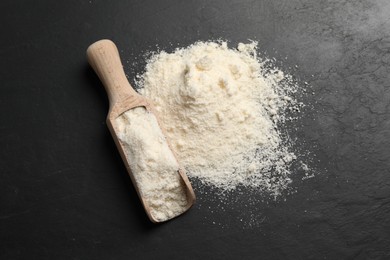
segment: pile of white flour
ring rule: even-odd
[[[297,102],[289,95],[292,90],[281,87],[279,83],[286,77],[280,70],[266,70],[256,54],[256,42],[245,44],[240,43],[236,49],[229,49],[226,42],[198,42],[186,48],[178,49],[172,53],[161,52],[152,56],[147,65],[146,71],[137,82],[140,93],[154,102],[164,128],[175,152],[190,178],[196,178],[206,185],[211,185],[222,190],[231,190],[241,186],[267,191],[276,195],[291,183],[289,165],[296,157],[288,148],[278,129],[278,122],[283,121],[286,108],[297,107]]]
[[[137,107],[124,113],[115,120],[119,139],[124,146],[125,154],[140,193],[149,209],[153,218],[158,221],[165,221],[183,213],[189,207],[184,184],[178,172],[179,166],[159,126],[155,116],[147,111],[144,107]]]

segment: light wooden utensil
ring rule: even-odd
[[[120,59],[118,49],[112,41],[108,40],[101,40],[91,45],[87,50],[87,57],[88,61],[97,74],[104,85],[109,98],[109,110],[106,122],[122,158],[133,183],[142,202],[146,212],[150,220],[155,223],[160,222],[153,217],[150,212],[150,208],[146,200],[141,195],[138,187],[131,170],[125,154],[125,149],[118,137],[119,134],[116,126],[115,119],[123,113],[133,108],[142,106],[155,115],[158,121],[157,113],[150,101],[143,97],[134,90],[129,83],[124,73],[123,67]],[[181,166],[177,173],[182,177],[184,187],[186,191],[188,206],[187,210],[191,207],[195,200],[195,195],[191,185],[183,169]],[[165,136],[164,129],[161,129]]]

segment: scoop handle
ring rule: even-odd
[[[111,40],[104,39],[96,42],[89,46],[87,50],[87,58],[89,63],[94,70],[95,71],[105,87],[109,100],[111,109],[117,102],[120,102],[130,97],[138,95],[136,91],[132,88],[125,75],[117,47]]]

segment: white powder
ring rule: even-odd
[[[147,64],[146,71],[137,84],[142,94],[153,101],[173,147],[179,159],[185,167],[189,176],[201,180],[204,184],[211,185],[223,190],[231,190],[240,185],[267,191],[277,194],[291,183],[289,165],[296,157],[285,145],[278,130],[277,123],[285,120],[283,111],[290,106],[296,106],[296,101],[288,95],[289,91],[281,88],[279,82],[285,79],[285,75],[279,70],[269,70],[265,72],[263,65],[256,56],[256,43],[246,44],[240,43],[237,49],[229,49],[226,42],[199,42],[186,48],[178,49],[173,53],[162,52],[153,56]]]
[[[151,216],[158,221],[164,221],[174,217],[182,213],[188,208],[188,204],[185,190],[185,186],[178,172],[179,166],[159,126],[155,116],[147,111],[144,107],[137,107],[124,113],[115,120],[119,139],[125,148],[125,153],[135,180],[139,189],[140,194],[145,200],[145,202],[150,209]]]

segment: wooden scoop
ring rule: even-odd
[[[109,110],[106,122],[122,158],[133,183],[142,202],[146,212],[150,220],[155,223],[159,221],[153,217],[147,200],[142,197],[139,188],[131,171],[130,166],[125,153],[125,147],[118,138],[119,134],[115,119],[125,112],[136,107],[142,106],[155,115],[158,122],[158,116],[151,102],[140,95],[131,87],[124,73],[118,50],[114,43],[109,40],[101,40],[88,47],[87,51],[87,57],[90,64],[97,74],[104,85],[109,98]],[[195,195],[191,185],[183,169],[180,166],[178,173],[183,181],[182,183],[186,192],[187,204],[185,211],[191,207],[195,200]],[[165,135],[164,129],[161,128],[161,124],[159,124],[163,134]]]

